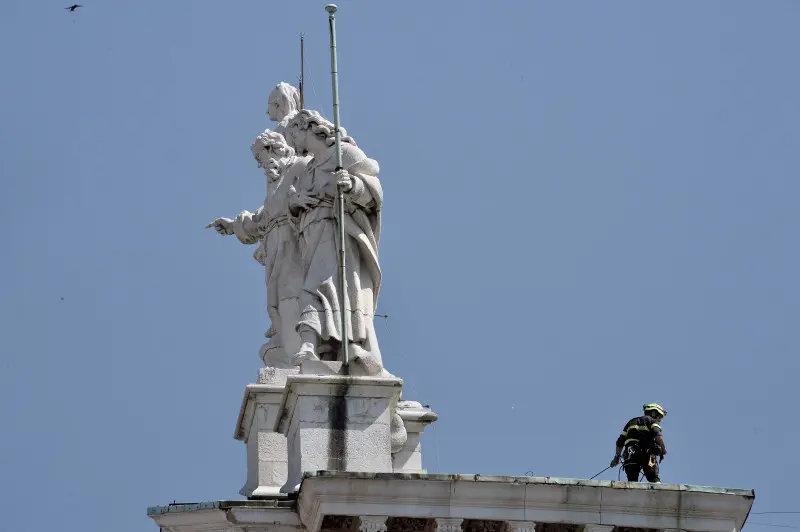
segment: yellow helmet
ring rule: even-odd
[[[645,414],[650,411],[655,411],[661,415],[661,416],[666,418],[667,412],[661,405],[654,403],[643,405],[643,409]]]

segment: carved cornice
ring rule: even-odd
[[[683,530],[710,532],[729,532],[743,523],[753,502],[752,491],[697,488],[681,485],[637,485],[600,481],[584,481],[530,477],[488,477],[444,475],[343,473],[322,472],[305,477],[299,493],[298,506],[301,520],[310,532],[317,532],[320,520],[324,514],[368,515],[373,514],[424,518],[429,517],[449,517],[469,520],[520,521],[543,523],[562,523],[581,526],[593,523],[614,527],[678,528],[676,522]]]
[[[464,520],[460,518],[442,517],[435,519],[436,524],[437,532],[462,532],[462,525]]]
[[[387,516],[360,516],[359,521],[359,532],[387,532]]]
[[[529,521],[506,521],[506,532],[537,532],[537,526],[535,522]]]

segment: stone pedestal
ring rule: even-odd
[[[285,390],[286,380],[289,375],[298,374],[298,369],[283,369],[268,367],[260,370],[258,384],[247,385],[241,406],[234,437],[246,444],[247,466],[247,481],[238,493],[249,498],[264,498],[278,495],[287,478],[287,450],[286,437],[274,429]]]
[[[288,493],[298,490],[304,473],[324,470],[380,473],[393,472],[391,448],[391,417],[402,389],[402,378],[356,377],[336,375],[294,375],[288,377],[275,429],[287,437],[288,457],[288,479],[281,491]]]

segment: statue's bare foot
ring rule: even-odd
[[[277,331],[274,326],[271,326],[264,334],[264,335],[266,338],[270,338],[274,337],[277,332]]]
[[[292,356],[291,362],[296,366],[300,366],[304,361],[316,361],[320,360],[317,356],[314,349],[314,345],[309,342],[304,342],[301,346],[299,352]]]

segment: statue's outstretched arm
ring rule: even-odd
[[[220,235],[236,235],[240,242],[247,244],[252,244],[257,242],[263,235],[264,228],[263,219],[264,215],[262,206],[254,213],[247,211],[242,211],[235,219],[225,218],[218,218],[213,222],[207,225],[206,228],[214,228]]]
[[[227,218],[217,218],[216,220],[205,226],[205,228],[214,228],[219,234],[224,235],[229,235],[233,234],[233,228],[234,220]]]
[[[254,244],[264,236],[265,223],[263,223],[264,213],[262,205],[254,214],[248,211],[243,211],[235,218],[233,226],[233,231],[242,244]]]

